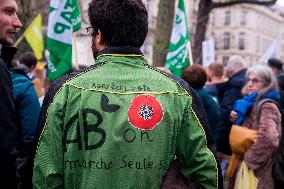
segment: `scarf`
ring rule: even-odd
[[[234,105],[233,112],[234,110],[237,114],[237,120],[233,123],[240,126],[243,122],[248,113],[253,107],[255,103],[256,97],[257,99],[258,92],[255,92],[245,96],[244,98],[236,101]],[[268,98],[273,100],[278,101],[280,100],[280,95],[278,90],[274,90],[264,94],[260,99],[260,100]]]

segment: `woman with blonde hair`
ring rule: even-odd
[[[281,114],[277,104],[273,102],[274,101],[279,101],[280,97],[276,78],[271,69],[265,65],[256,65],[247,70],[246,77],[247,77],[246,84],[243,91],[245,95],[243,99],[236,101],[234,108],[230,115],[230,117],[236,125],[241,125],[247,128],[256,130],[258,135],[251,147],[240,157],[249,169],[253,170],[254,175],[258,180],[256,188],[261,189],[274,188],[274,182],[272,176],[272,157],[274,152],[276,151],[279,144],[281,129]],[[270,99],[271,101],[262,102],[263,99]],[[259,109],[259,112],[257,116],[257,109]],[[261,103],[261,107],[257,107]]]

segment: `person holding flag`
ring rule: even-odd
[[[222,188],[221,173],[218,169],[219,165],[216,156],[207,142],[208,138],[206,126],[207,122],[204,110],[199,108],[201,103],[192,89],[184,82],[150,66],[140,50],[148,31],[148,16],[146,7],[141,0],[92,0],[89,5],[89,18],[91,26],[86,28],[92,40],[92,48],[96,64],[83,70],[69,74],[54,81],[44,101],[39,126],[41,130],[34,163],[33,188],[77,188],[116,188],[120,189],[129,188],[175,188],[176,178],[171,176],[173,162],[179,162],[181,166],[179,174],[180,181],[185,177],[187,182],[196,188],[201,187],[211,189]],[[174,161],[176,155],[178,160]]]
[[[178,7],[176,11],[175,21],[173,25],[170,43],[167,56],[165,66],[176,76],[180,78],[182,77],[183,71],[184,69],[188,67],[191,62],[192,64],[190,41],[189,33],[188,31],[186,15],[184,1],[182,0],[178,0]]]

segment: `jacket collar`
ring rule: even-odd
[[[245,79],[246,75],[245,77],[246,71],[248,69],[243,69],[237,72],[230,78],[228,82],[230,86],[233,86],[239,88],[243,88],[243,87],[245,84]]]
[[[26,74],[27,74],[31,71],[29,69],[26,65],[19,63],[21,64],[19,64],[15,67],[12,69],[17,71],[15,72],[22,72]]]
[[[98,53],[98,56],[106,54],[130,54],[139,55],[143,55],[143,54],[140,49],[133,47],[128,46],[124,46],[118,47],[120,46],[117,46],[113,47],[109,47],[103,50]]]
[[[6,63],[9,65],[11,65],[11,63],[16,53],[17,49],[16,47],[13,47],[5,45],[0,43],[0,56],[4,61]]]

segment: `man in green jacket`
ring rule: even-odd
[[[176,156],[181,167],[180,172],[191,186],[206,188],[222,188],[221,174],[215,154],[211,151],[207,141],[206,126],[207,122],[202,105],[190,87],[172,76],[150,67],[139,49],[142,45],[146,37],[148,28],[147,11],[141,0],[92,0],[89,6],[89,17],[91,25],[87,30],[92,38],[92,49],[96,61],[95,65],[82,71],[65,76],[54,82],[44,102],[40,125],[42,129],[37,148],[34,165],[33,184],[35,188],[77,188],[98,188],[102,189],[115,188],[172,188],[172,184],[176,181],[168,182],[171,178],[165,179],[170,166]]]

